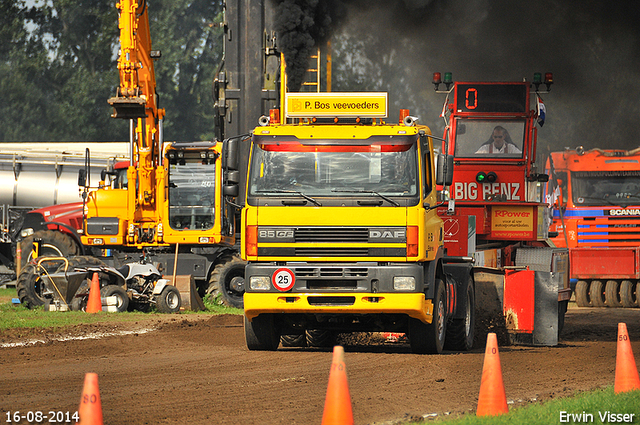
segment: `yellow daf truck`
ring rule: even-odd
[[[430,129],[417,123],[407,110],[401,110],[398,122],[387,124],[388,93],[283,93],[283,107],[262,118],[252,134],[245,207],[242,211],[242,257],[246,260],[244,305],[246,342],[249,350],[275,350],[280,346],[330,346],[339,332],[402,332],[408,335],[412,351],[416,353],[440,353],[443,349],[468,350],[472,347],[475,312],[475,297],[469,257],[446,257],[443,246],[443,220],[437,215],[438,197],[436,184],[450,183],[453,165],[442,156],[436,161]]]

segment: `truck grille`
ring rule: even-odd
[[[296,276],[302,278],[307,278],[311,277],[320,278],[328,278],[347,277],[366,278],[368,275],[368,268],[346,268],[332,267],[302,268],[298,267],[296,270]]]
[[[355,227],[351,228],[347,227],[313,227],[309,228],[296,228],[294,232],[294,238],[295,242],[306,243],[331,242],[364,242],[364,243],[368,242],[369,232],[369,228],[359,228]]]
[[[603,217],[605,218],[585,219],[580,220],[578,226],[578,246],[619,246],[640,245],[640,217]]]
[[[311,257],[320,256],[369,256],[369,249],[366,247],[295,247],[295,256],[302,256]]]

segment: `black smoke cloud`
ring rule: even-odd
[[[287,88],[291,91],[298,91],[303,81],[310,57],[314,51],[314,47],[319,45],[329,39],[333,30],[339,27],[340,18],[345,15],[345,7],[343,2],[338,0],[271,0],[275,8],[275,30],[278,36],[277,42],[279,50],[284,54],[287,67]]]
[[[614,3],[597,0],[540,0],[535,2],[518,0],[326,0],[308,1],[274,0],[282,8],[286,4],[296,4],[304,11],[296,20],[289,19],[280,8],[276,14],[280,19],[279,46],[290,66],[288,54],[309,57],[303,50],[331,37],[333,48],[333,83],[336,90],[371,89],[389,91],[393,108],[408,107],[437,133],[444,126],[439,116],[444,98],[433,91],[431,76],[433,72],[452,72],[456,81],[506,81],[531,80],[535,72],[553,72],[555,81],[550,94],[543,95],[547,110],[547,122],[538,134],[540,152],[582,145],[586,148],[603,147],[630,149],[639,147],[640,101],[640,9],[634,0],[622,0]],[[310,37],[297,36],[304,33]]]

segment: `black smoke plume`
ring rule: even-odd
[[[308,66],[309,57],[313,54],[316,47],[329,39],[332,31],[339,27],[340,16],[344,16],[344,2],[337,0],[271,0],[275,7],[275,30],[277,34],[277,44],[279,49],[284,55],[287,68],[287,87],[289,91],[298,91],[303,83],[306,70]]]

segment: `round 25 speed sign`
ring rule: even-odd
[[[295,277],[293,273],[290,269],[286,268],[279,268],[273,273],[272,278],[272,282],[276,289],[284,292],[289,290],[293,288],[295,281]]]

